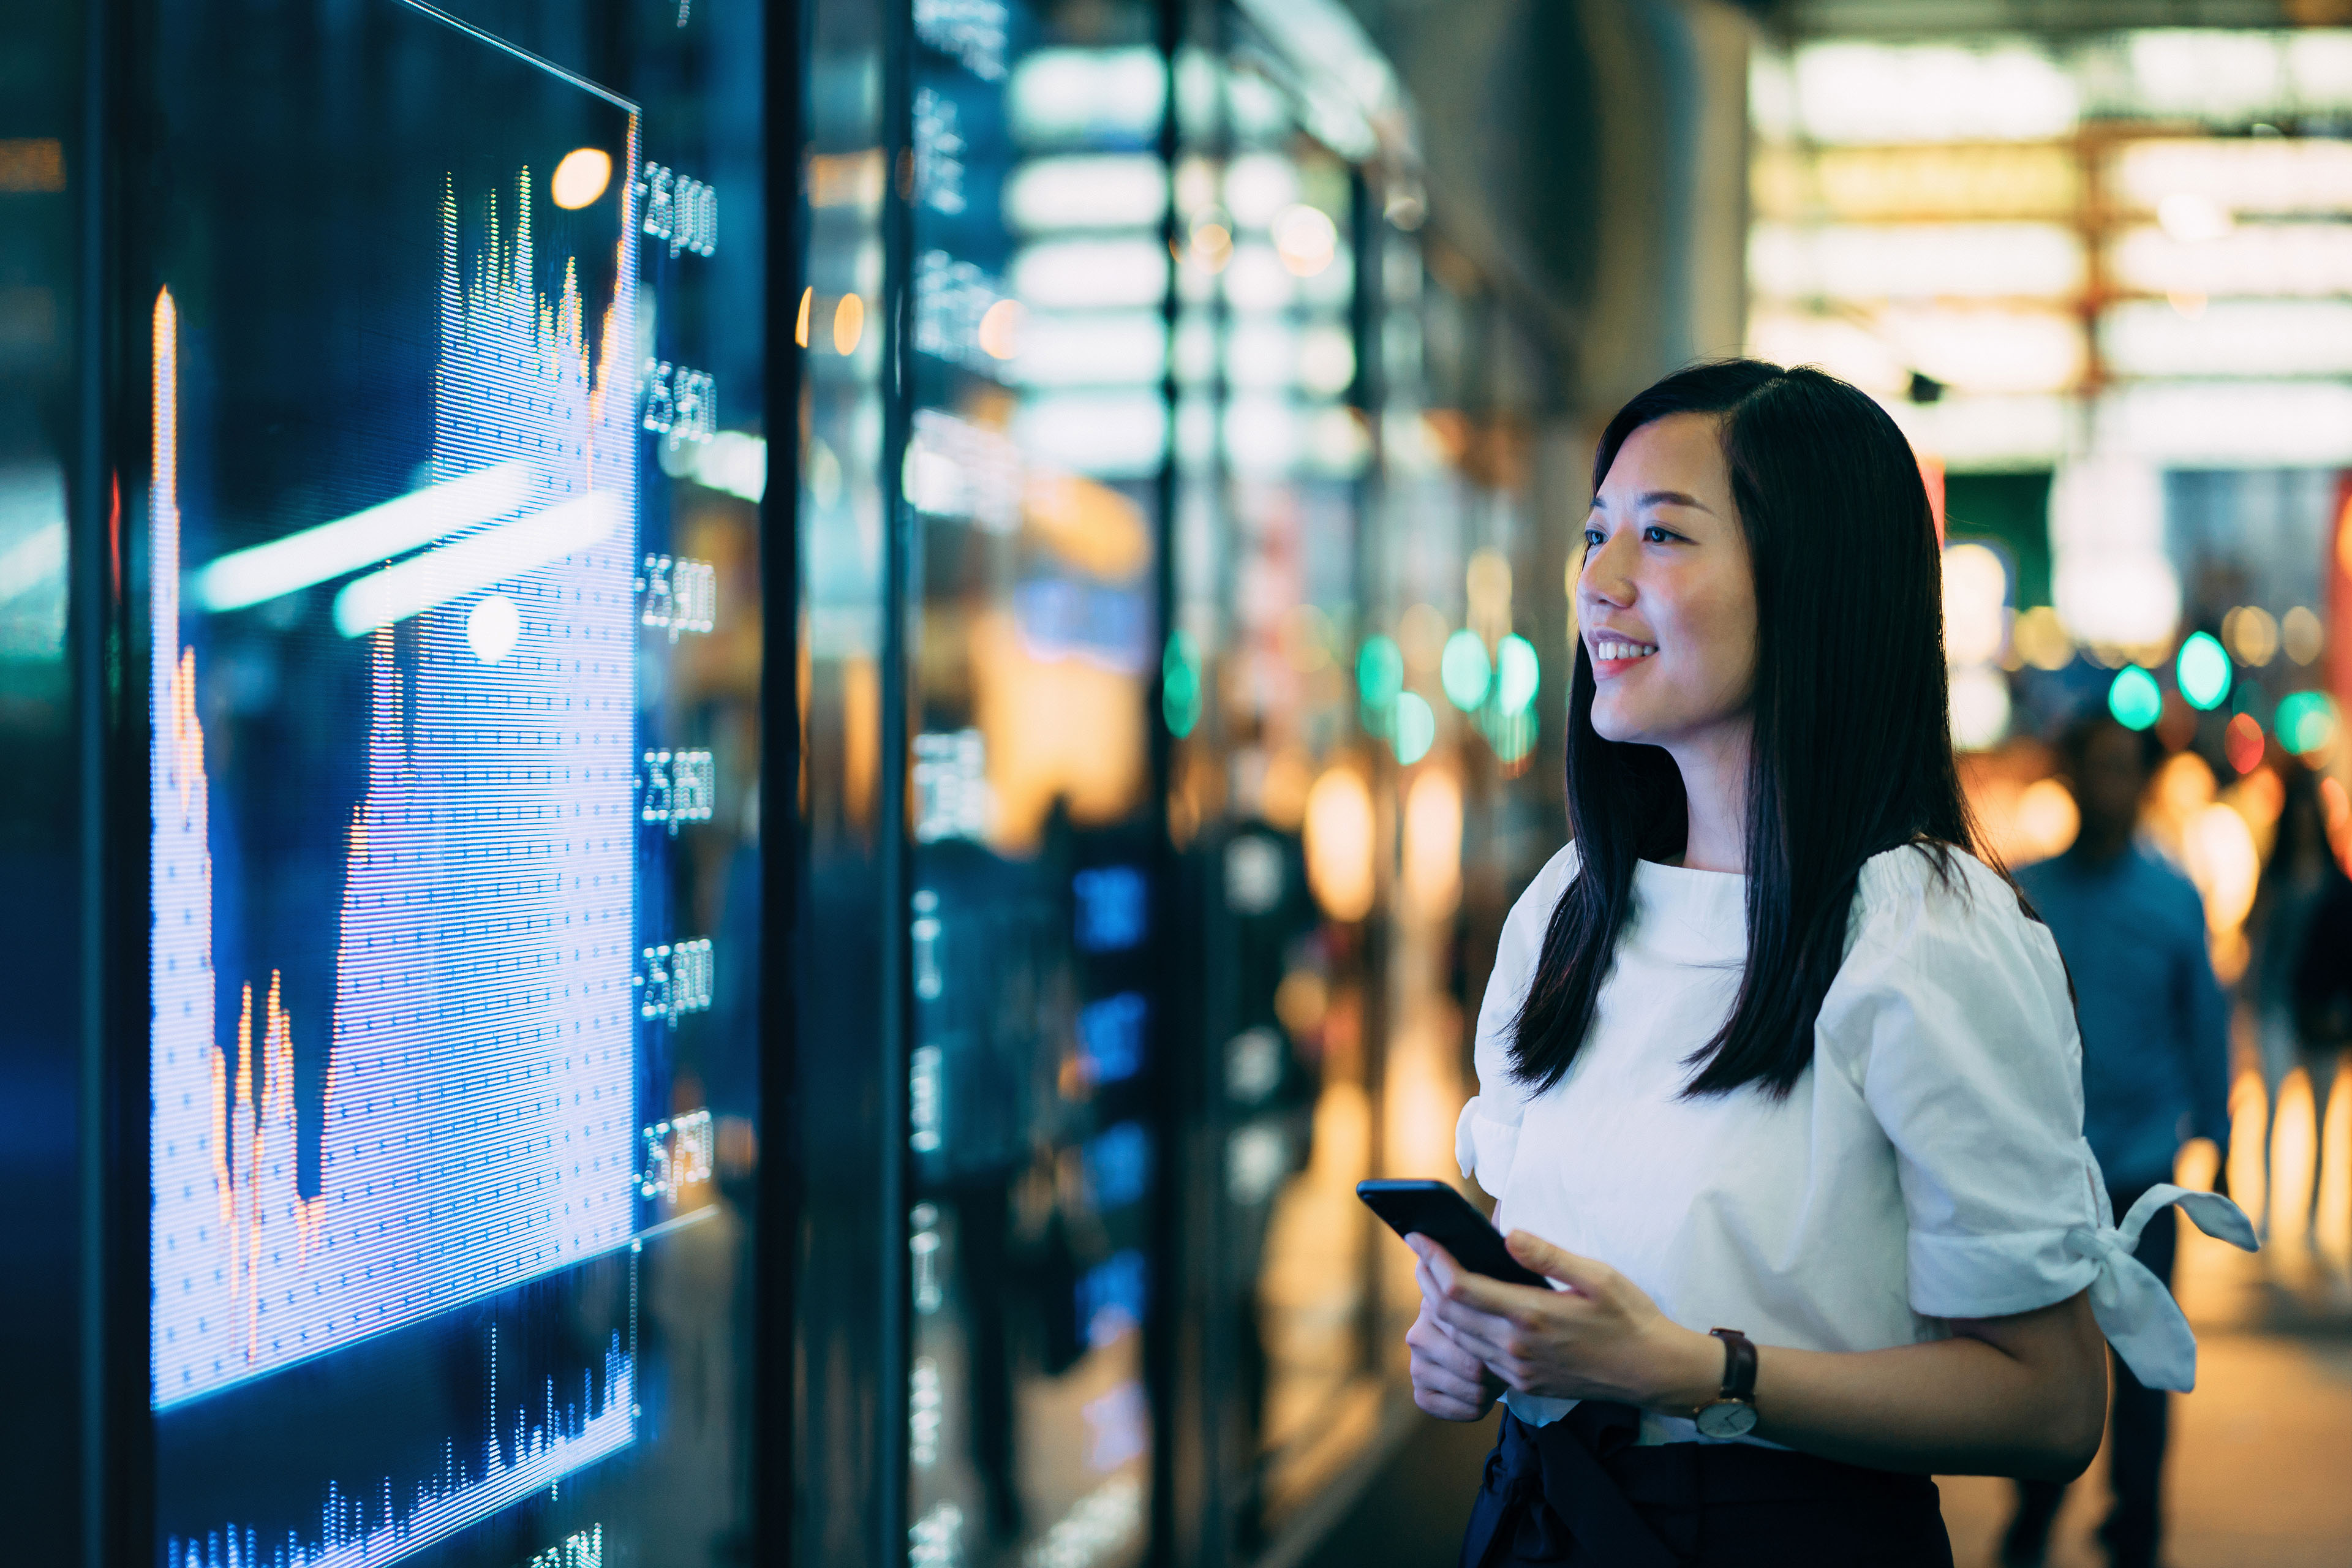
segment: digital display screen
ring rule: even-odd
[[[205,6],[169,23],[151,345],[152,447],[147,511],[152,683],[151,1384],[158,1466],[156,1558],[170,1568],[287,1568],[406,1562],[541,1564],[680,1560],[740,1510],[734,1394],[708,1389],[740,1342],[742,1226],[719,1189],[752,1124],[750,1074],[709,1071],[708,1031],[751,1027],[723,898],[697,896],[700,863],[723,865],[741,775],[691,731],[691,658],[726,616],[718,566],[673,549],[672,522],[719,429],[719,391],[681,326],[721,234],[717,189],[649,157],[637,105],[441,15],[398,0],[367,0],[321,38],[256,37]],[[244,100],[203,74],[206,60],[279,47],[304,60]],[[664,1531],[664,1552],[623,1549]]]

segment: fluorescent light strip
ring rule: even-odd
[[[353,581],[338,593],[333,608],[337,627],[345,637],[358,637],[593,545],[613,532],[623,518],[621,498],[612,492],[596,492],[565,501]]]
[[[480,469],[265,544],[223,555],[196,574],[194,595],[205,608],[217,612],[242,608],[303,589],[518,509],[527,500],[531,472],[527,463],[512,461]]]

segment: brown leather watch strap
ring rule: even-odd
[[[1740,1331],[1717,1327],[1710,1330],[1710,1333],[1723,1342],[1726,1348],[1726,1363],[1720,1398],[1753,1404],[1758,1373],[1758,1352],[1752,1342]]]

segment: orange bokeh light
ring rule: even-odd
[[[2225,731],[2223,742],[2224,753],[2233,769],[2242,775],[2252,773],[2262,763],[2265,751],[2265,741],[2260,725],[2250,714],[2241,713],[2231,718]]]

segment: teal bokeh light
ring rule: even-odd
[[[1465,628],[1454,632],[1444,644],[1440,663],[1441,684],[1448,700],[1457,708],[1466,712],[1475,710],[1486,699],[1493,672],[1486,648],[1476,634]]]
[[[1180,740],[1189,735],[1198,723],[1202,715],[1203,693],[1201,658],[1197,641],[1189,633],[1180,630],[1171,634],[1163,658],[1162,707],[1163,718],[1171,733]]]
[[[1496,654],[1496,700],[1506,713],[1517,713],[1529,707],[1537,698],[1540,684],[1540,661],[1535,647],[1526,638],[1515,634],[1503,638]]]
[[[1435,714],[1428,702],[1415,692],[1404,691],[1396,697],[1393,742],[1400,763],[1409,765],[1418,762],[1428,752],[1434,742],[1436,731]]]
[[[2162,695],[2154,676],[2145,668],[2134,664],[2120,669],[2111,684],[2108,695],[2108,709],[2117,721],[2135,731],[2144,731],[2155,724],[2162,710]]]
[[[2305,690],[2295,692],[2281,700],[2275,715],[2274,731],[2282,743],[2296,753],[2305,755],[2320,751],[2336,736],[2339,717],[2335,703],[2326,693]]]
[[[1396,700],[1402,689],[1404,670],[1402,652],[1393,639],[1384,635],[1377,635],[1364,641],[1360,652],[1357,672],[1360,700],[1366,708],[1382,710]]]
[[[2211,710],[2227,699],[2231,684],[2231,659],[2220,641],[2210,635],[2200,630],[2183,642],[2176,658],[2176,677],[2182,697],[2200,710]]]

